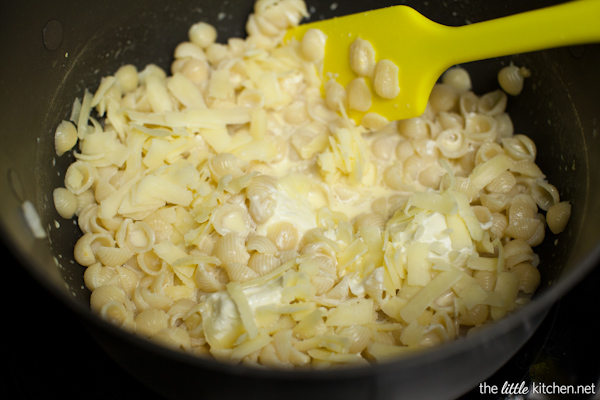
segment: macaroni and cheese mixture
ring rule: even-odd
[[[555,234],[564,229],[571,209],[536,164],[536,145],[527,136],[515,132],[506,108],[508,94],[517,95],[529,70],[512,65],[501,72],[501,89],[482,95],[473,93],[468,73],[458,66],[446,72],[432,92],[427,110],[421,117],[391,122],[364,107],[372,94],[361,87],[345,88],[319,71],[327,37],[311,30],[302,40],[283,43],[284,32],[308,14],[303,0],[258,0],[247,22],[248,37],[216,42],[216,29],[203,21],[190,27],[189,40],[176,47],[170,72],[150,64],[141,70],[126,64],[74,103],[72,115],[56,128],[56,154],[73,153],[75,160],[65,173],[64,186],[54,191],[55,208],[63,218],[76,218],[83,234],[74,247],[75,260],[84,267],[93,311],[124,329],[182,351],[248,365],[282,368],[369,364],[458,338],[494,321],[526,303],[539,284],[538,257],[533,249],[543,241],[548,230]],[[360,79],[373,79],[378,54],[359,38],[350,57]],[[366,111],[359,125],[346,116],[348,107]],[[393,87],[383,93],[398,93]]]

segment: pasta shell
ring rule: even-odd
[[[477,143],[493,142],[497,139],[496,121],[493,117],[485,114],[472,113],[467,115],[465,118],[465,135],[471,140]]]
[[[530,71],[523,67],[518,67],[512,64],[503,68],[499,71],[498,76],[498,82],[500,86],[504,91],[510,95],[516,96],[520,94],[523,88],[525,78],[530,76]]]
[[[509,237],[524,240],[533,246],[535,246],[541,243],[544,237],[544,226],[543,222],[536,218],[524,218],[511,223],[510,221],[504,233]]]
[[[489,306],[484,304],[477,304],[460,315],[460,324],[467,326],[474,326],[483,324],[488,319],[489,313]]]
[[[539,179],[545,179],[545,175],[539,167],[534,161],[527,159],[516,161],[510,169],[511,172],[519,174],[525,177]]]
[[[78,206],[77,197],[72,192],[65,188],[56,188],[53,192],[53,197],[54,205],[58,213],[62,218],[69,219],[74,216]]]
[[[482,193],[480,196],[481,204],[489,209],[493,213],[498,213],[503,211],[507,208],[510,203],[510,199],[506,194],[498,193],[489,193],[491,194]]]
[[[230,280],[236,282],[245,282],[259,277],[258,273],[244,264],[240,263],[230,262],[225,265],[225,269]]]
[[[504,154],[504,150],[498,143],[490,142],[485,142],[479,147],[475,155],[475,165],[481,164],[500,154]]]
[[[194,279],[200,290],[209,293],[220,291],[225,289],[229,279],[227,272],[223,268],[208,264],[199,264],[194,273]]]
[[[499,213],[492,213],[492,224],[489,229],[490,235],[492,240],[503,238],[505,229],[508,225],[508,219],[505,214]]]
[[[546,221],[548,226],[552,233],[557,234],[562,232],[566,227],[571,215],[571,204],[567,201],[562,201],[551,206],[548,210],[546,217]]]
[[[488,192],[497,193],[509,193],[513,189],[517,182],[517,180],[513,174],[509,171],[505,171],[495,178],[485,188]]]
[[[378,159],[383,160],[388,160],[392,158],[395,154],[395,148],[398,141],[391,135],[381,135],[375,139],[371,145],[371,151],[373,155]]]
[[[464,116],[477,112],[477,110],[479,99],[475,93],[471,91],[466,91],[468,92],[461,93],[459,97],[459,109],[460,113]]]
[[[134,254],[129,250],[117,247],[112,247],[100,246],[95,251],[97,257],[101,263],[107,266],[114,267],[122,265],[130,259]]]
[[[267,236],[276,246],[280,250],[294,250],[299,240],[299,233],[297,228],[292,224],[288,222],[278,222],[271,225],[267,228]]]
[[[341,328],[337,333],[341,336],[349,337],[350,342],[349,353],[361,353],[370,343],[372,339],[372,331],[368,328],[361,325],[356,324]]]
[[[511,267],[510,271],[514,273],[518,276],[519,280],[519,288],[523,293],[530,294],[534,293],[539,285],[541,280],[541,276],[539,270],[530,263],[520,263]]]
[[[74,258],[81,266],[89,266],[93,264],[97,261],[96,252],[97,248],[101,246],[105,246],[109,247],[114,246],[114,240],[109,234],[86,233],[76,241],[74,249]]]
[[[267,222],[275,212],[276,202],[272,195],[277,191],[275,178],[265,175],[260,175],[255,177],[254,177],[250,184],[246,189],[247,197],[249,201],[249,212],[256,223],[261,224]]]
[[[247,168],[247,164],[230,153],[219,153],[210,160],[209,167],[213,180],[217,182],[226,175],[232,175],[235,179],[245,174]]]
[[[76,195],[80,194],[91,188],[94,182],[94,175],[95,173],[92,166],[88,162],[79,160],[71,164],[66,171],[64,182],[66,188]]]
[[[429,103],[433,111],[437,112],[450,111],[456,107],[458,103],[459,93],[457,89],[453,86],[447,84],[441,83],[436,83],[429,97]]]
[[[424,119],[419,117],[402,120],[397,121],[397,129],[399,134],[404,137],[408,139],[421,139],[430,137],[430,127],[428,123]]]
[[[507,102],[507,95],[501,90],[497,90],[485,94],[479,98],[478,102],[477,107],[478,112],[484,114],[492,116],[498,115],[504,113],[506,108]]]
[[[495,271],[474,271],[473,276],[474,278],[481,287],[487,291],[490,292],[494,290],[496,285],[496,279],[497,275]]]
[[[155,276],[160,274],[164,272],[167,266],[165,262],[152,251],[149,251],[144,253],[138,254],[136,258],[138,265],[141,270],[147,274]]]
[[[84,281],[88,289],[93,291],[94,290],[101,286],[113,284],[116,284],[118,276],[116,269],[109,267],[102,266],[100,263],[94,263],[86,268],[84,275]]]
[[[105,285],[99,287],[92,291],[90,298],[90,304],[92,311],[99,312],[102,307],[106,304],[110,302],[115,302],[119,304],[123,304],[127,303],[129,299],[122,288],[116,285]]]
[[[277,268],[281,265],[281,260],[273,253],[270,254],[258,253],[259,252],[252,254],[248,262],[248,267],[254,271],[260,276],[264,275],[272,271]]]
[[[512,120],[509,114],[505,112],[501,114],[493,116],[496,121],[497,125],[498,138],[502,139],[504,138],[511,137],[514,133],[514,128]]]
[[[537,153],[537,149],[535,143],[530,138],[526,136],[521,134],[517,134],[512,137],[502,139],[501,142],[503,147],[508,155],[512,158],[516,160],[527,160],[534,161],[536,157]]]
[[[274,243],[270,239],[265,236],[259,235],[251,235],[246,243],[246,247],[248,251],[255,251],[259,253],[266,254],[277,254],[278,250]]]
[[[146,309],[139,313],[135,319],[135,331],[139,334],[145,336],[150,337],[155,335],[163,329],[168,328],[168,315],[164,311],[156,309]]]
[[[530,189],[531,195],[533,199],[541,210],[547,211],[554,205],[560,202],[560,197],[557,188],[553,185],[549,183],[545,182],[537,182],[532,185]]]
[[[459,93],[463,93],[470,90],[472,86],[471,79],[469,72],[465,69],[461,67],[454,67],[447,70],[442,76],[442,83],[448,84],[456,89]]]
[[[99,313],[100,317],[109,322],[121,328],[129,331],[133,331],[134,327],[134,313],[126,308],[125,305],[112,301],[107,303],[100,309]]]
[[[464,129],[465,125],[464,117],[460,114],[453,112],[442,112],[438,114],[438,120],[441,126],[442,130],[453,129]]]
[[[412,146],[411,141],[407,140],[401,140],[396,146],[395,151],[396,157],[398,161],[402,162],[412,155],[415,154],[414,148]]]
[[[385,226],[386,222],[385,218],[379,213],[366,213],[368,214],[363,214],[356,218],[353,226],[357,229],[362,226],[375,226],[383,230]]]
[[[215,230],[221,235],[225,235],[229,233],[236,233],[243,237],[247,237],[252,227],[250,217],[247,210],[239,205],[235,204],[226,204],[214,210],[211,216],[211,222]]]
[[[511,200],[508,214],[509,224],[525,218],[534,218],[537,212],[537,206],[533,199],[530,195],[526,194],[518,194]]]
[[[437,136],[436,141],[437,147],[444,156],[451,159],[459,158],[465,155],[469,149],[468,143],[465,135],[462,129],[458,128],[454,128],[452,129],[447,129],[443,131]]]
[[[55,131],[54,139],[55,151],[58,156],[61,156],[65,153],[73,148],[77,142],[78,138],[77,129],[73,123],[69,121],[63,120],[57,127]]]
[[[216,256],[223,264],[234,263],[246,264],[249,260],[250,256],[245,246],[244,238],[240,235],[235,233],[229,233],[217,239],[213,249],[212,255]]]
[[[164,240],[169,238],[172,234],[174,229],[172,223],[166,218],[164,214],[159,211],[155,211],[143,219],[143,222],[147,224],[150,229],[154,232],[155,236],[155,243],[158,243]]]

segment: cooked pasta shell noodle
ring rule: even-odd
[[[523,218],[512,222],[510,222],[505,231],[506,235],[511,238],[524,240],[532,246],[540,245],[544,237],[544,225],[542,221],[536,218]]]
[[[514,133],[514,128],[511,117],[507,112],[501,114],[493,116],[496,121],[497,125],[498,138],[502,139],[503,138],[511,137]]]
[[[442,76],[442,83],[448,84],[456,89],[459,93],[463,93],[467,91],[471,90],[472,86],[471,80],[469,72],[465,69],[461,67],[454,67],[447,70]]]
[[[229,233],[237,233],[243,237],[247,237],[252,227],[251,226],[250,216],[244,207],[234,204],[225,204],[215,210],[211,216],[211,221],[214,228],[220,235],[225,235]]]
[[[246,191],[249,202],[249,213],[256,222],[260,224],[267,222],[275,212],[276,202],[272,195],[277,191],[275,178],[265,175],[260,175],[255,177],[247,188]]]
[[[475,216],[484,229],[485,230],[489,229],[493,223],[493,219],[492,214],[489,209],[483,206],[472,206],[471,208]]]
[[[479,99],[475,93],[471,91],[466,91],[468,92],[461,93],[459,97],[459,109],[460,113],[464,116],[477,112],[477,110]]]
[[[150,288],[144,287],[137,287],[134,292],[132,299],[135,305],[138,310],[154,309],[166,311],[173,305],[173,301],[170,297],[165,294],[154,291]]]
[[[64,181],[65,187],[70,191],[76,195],[80,194],[91,188],[94,182],[94,174],[93,167],[88,162],[79,160],[71,164],[67,169]]]
[[[168,315],[164,311],[155,309],[147,309],[142,311],[136,316],[135,321],[135,329],[138,334],[149,337],[153,336],[162,330],[168,328]]]
[[[448,84],[442,83],[437,83],[432,90],[429,99],[429,103],[433,111],[438,112],[451,111],[457,106],[459,94],[458,90],[454,87]]]
[[[469,178],[465,177],[455,177],[455,186],[452,190],[465,194],[469,200],[471,202],[479,197],[479,191],[473,184]]]
[[[241,235],[234,233],[228,233],[217,239],[213,249],[213,255],[217,257],[223,264],[234,263],[246,264],[250,257],[250,255],[246,248],[244,239]]]
[[[126,330],[131,331],[133,330],[134,322],[134,313],[126,308],[123,304],[114,301],[106,303],[99,311],[99,314],[101,318],[109,322]]]
[[[227,272],[223,268],[209,264],[201,264],[197,266],[194,275],[194,279],[200,290],[210,293],[219,291],[225,289],[229,279]]]
[[[280,250],[290,250],[295,249],[300,237],[298,230],[292,223],[286,222],[278,222],[271,225],[267,228],[267,236],[276,246]]]
[[[371,147],[371,151],[374,156],[378,159],[383,160],[388,160],[392,158],[395,154],[395,148],[397,141],[392,135],[381,135],[372,142]]]
[[[415,139],[430,138],[430,128],[428,123],[423,118],[419,117],[402,120],[397,121],[397,129],[399,134],[404,137],[408,139]]]
[[[410,140],[401,140],[396,146],[395,151],[396,157],[398,161],[402,162],[408,158],[410,156],[415,154],[414,148],[413,148]]]
[[[273,253],[257,253],[252,254],[248,262],[248,267],[254,271],[260,276],[264,275],[272,271],[281,265],[281,260]]]
[[[472,114],[468,114],[465,118],[465,135],[470,139],[478,143],[493,142],[497,139],[496,121],[494,118],[488,115],[474,113]]]
[[[244,264],[240,263],[233,262],[231,263],[227,263],[224,268],[226,271],[230,281],[239,282],[245,282],[259,277],[258,273]]]
[[[97,262],[96,251],[100,246],[114,246],[114,240],[109,234],[86,233],[76,241],[74,249],[74,258],[81,266],[89,266]]]
[[[86,287],[90,290],[94,290],[101,286],[113,284],[116,284],[118,278],[118,274],[116,269],[109,267],[103,266],[99,263],[94,263],[86,268],[84,275],[84,280]]]
[[[503,238],[505,229],[508,225],[508,219],[505,214],[499,213],[492,213],[492,223],[489,229],[490,235],[492,240]]]
[[[452,290],[448,290],[448,291],[442,294],[435,299],[435,304],[440,307],[448,307],[453,305],[456,297],[453,291]]]
[[[122,265],[130,259],[134,255],[130,250],[117,247],[111,247],[101,246],[96,249],[96,255],[99,260],[103,264],[107,266],[114,267]]]
[[[526,136],[521,134],[517,134],[512,137],[502,139],[502,145],[508,155],[512,158],[516,160],[527,160],[534,161],[536,157],[537,153],[537,149],[535,143],[530,138]]]
[[[507,95],[501,90],[497,90],[485,94],[479,98],[477,106],[477,112],[492,116],[498,115],[505,112],[506,107],[507,103]]]
[[[235,178],[242,176],[245,172],[247,167],[246,163],[230,153],[219,153],[210,160],[209,166],[213,180],[217,183],[224,175],[231,175]]]
[[[562,201],[551,206],[548,210],[546,216],[546,221],[548,226],[552,233],[557,234],[562,232],[566,227],[571,215],[571,204],[567,201]]]
[[[246,245],[247,250],[251,252],[255,251],[262,254],[277,254],[278,250],[274,243],[270,239],[265,236],[259,235],[251,235],[248,239]]]
[[[511,63],[510,65],[505,67],[500,70],[497,77],[499,85],[504,91],[510,95],[516,96],[520,94],[523,88],[525,78],[530,76],[530,71],[523,67],[517,67]]]
[[[184,328],[178,327],[169,327],[161,330],[157,333],[152,336],[151,339],[158,342],[164,346],[177,350],[181,349],[184,350],[188,350],[192,347],[190,336],[188,332]]]
[[[57,127],[55,131],[54,139],[55,151],[58,156],[61,156],[65,153],[73,148],[77,142],[78,136],[77,129],[73,123],[69,121],[63,120]]]
[[[381,229],[382,231],[385,226],[386,220],[381,213],[368,213],[367,214],[363,214],[357,217],[354,223],[355,228],[357,229],[362,226],[375,226]]]
[[[467,326],[473,326],[480,325],[487,321],[489,313],[489,306],[484,304],[478,304],[473,307],[460,314],[460,324]]]
[[[420,173],[418,178],[418,182],[425,187],[435,189],[439,188],[442,177],[446,174],[446,170],[439,164],[437,162],[430,164]]]
[[[537,212],[537,206],[535,202],[531,196],[527,194],[518,194],[511,200],[510,205],[508,216],[509,218],[509,222],[514,222],[520,219],[525,218],[534,218]]]
[[[149,275],[158,275],[164,272],[167,266],[165,262],[152,251],[149,251],[144,253],[138,254],[136,258],[139,268],[144,272]]]
[[[85,233],[98,233],[109,234],[109,230],[103,225],[103,220],[99,218],[98,213],[98,205],[94,204],[90,204],[83,209],[80,213],[78,217],[78,224],[81,230]]]
[[[74,216],[78,206],[77,197],[70,191],[65,188],[56,188],[53,192],[53,200],[55,208],[58,213],[62,218],[69,219]]]
[[[466,154],[469,149],[468,142],[462,129],[456,128],[451,129],[447,129],[443,131],[437,136],[436,141],[437,146],[443,156],[452,159],[460,158]]]
[[[413,155],[406,159],[402,165],[402,170],[403,172],[402,179],[405,183],[414,188],[419,188],[416,184],[418,180],[420,174],[429,164],[421,157],[417,155]]]
[[[481,144],[477,151],[475,155],[475,166],[483,163],[498,155],[504,154],[504,150],[498,143],[490,142],[486,142]]]
[[[206,60],[206,55],[203,49],[194,43],[192,42],[182,42],[177,45],[174,51],[173,55],[175,59],[183,59],[192,58],[200,60]]]
[[[530,189],[532,198],[535,201],[539,208],[547,212],[551,206],[560,202],[560,197],[557,188],[553,185],[547,182],[537,182],[532,185]]]
[[[481,204],[489,209],[493,213],[498,213],[503,211],[507,208],[510,203],[510,198],[506,194],[498,193],[489,193],[491,194],[481,193],[480,198]]]
[[[107,285],[101,286],[92,291],[90,298],[90,304],[92,311],[99,312],[102,307],[106,304],[113,301],[120,304],[126,304],[129,300],[126,294],[122,288],[116,285]]]
[[[440,112],[438,115],[438,121],[440,124],[442,130],[453,129],[463,129],[465,126],[465,122],[464,117],[460,114],[453,112]]]
[[[516,161],[510,169],[510,171],[514,173],[519,174],[523,177],[528,178],[541,179],[545,179],[545,175],[539,167],[534,161],[527,159],[521,159],[523,160]]]
[[[361,325],[355,324],[349,326],[343,327],[339,330],[338,334],[349,338],[351,342],[350,344],[349,351],[351,353],[361,353],[370,343],[372,339],[372,333],[371,329]]]
[[[487,291],[490,292],[494,290],[496,285],[496,281],[497,275],[495,271],[488,271],[478,270],[473,272],[473,277],[480,286]]]
[[[279,251],[276,255],[280,260],[282,264],[291,260],[296,259],[299,255],[298,251],[294,250],[286,250],[282,251]]]
[[[155,233],[146,222],[141,221],[137,221],[127,226],[125,241],[125,246],[131,251],[136,254],[148,252],[153,248],[155,241]]]
[[[539,270],[530,263],[520,263],[511,267],[510,271],[514,273],[518,276],[519,280],[519,290],[527,294],[531,294],[535,292],[541,281],[541,276]]]
[[[170,238],[172,234],[174,229],[172,223],[161,213],[159,211],[155,211],[143,219],[143,222],[147,224],[150,229],[154,232],[155,236],[155,243],[158,243],[166,239]]]
[[[129,297],[133,293],[139,282],[139,277],[137,273],[133,270],[125,266],[121,267],[116,267],[117,272],[120,284],[128,295]]]
[[[485,188],[488,192],[497,193],[509,193],[514,187],[517,183],[517,180],[513,174],[509,171],[505,171],[492,180]]]
[[[79,216],[84,209],[89,206],[95,203],[95,199],[94,192],[92,189],[88,189],[88,190],[79,195],[75,196],[77,197],[77,207],[75,213],[76,216]]]

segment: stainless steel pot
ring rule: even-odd
[[[30,277],[58,299],[87,325],[96,341],[131,374],[165,397],[174,399],[251,398],[446,399],[461,395],[494,373],[529,339],[551,306],[594,268],[600,254],[600,176],[597,109],[600,105],[600,75],[596,74],[600,56],[600,44],[558,49],[484,61],[465,65],[472,73],[475,88],[480,94],[496,88],[495,72],[510,61],[527,66],[534,72],[521,96],[510,101],[509,107],[517,131],[531,136],[538,145],[538,164],[561,192],[562,198],[572,200],[573,214],[567,230],[555,239],[549,237],[538,250],[541,260],[542,283],[533,303],[480,333],[403,360],[373,367],[311,372],[264,371],[229,365],[172,352],[126,333],[102,321],[89,311],[89,291],[83,288],[82,267],[73,262],[72,247],[79,234],[78,227],[59,218],[52,204],[52,189],[62,184],[63,174],[71,159],[54,157],[53,131],[58,123],[69,115],[73,99],[82,95],[84,88],[95,89],[101,77],[114,72],[122,63],[133,63],[140,67],[152,62],[168,69],[175,44],[185,40],[188,26],[203,19],[217,25],[220,39],[244,35],[244,23],[254,4],[249,0],[230,0],[221,2],[174,0],[167,2],[155,0],[121,2],[116,0],[47,2],[30,0],[0,4],[0,35],[3,45],[4,60],[0,65],[0,109],[2,124],[0,168],[0,224],[3,241],[21,263],[10,268],[24,268]],[[404,1],[435,21],[451,25],[463,25],[561,2],[552,0],[463,1],[440,2]],[[374,0],[368,3],[307,0],[315,19],[394,4],[385,0]],[[24,218],[22,206],[25,201],[33,202],[49,235],[48,239],[35,239]]]

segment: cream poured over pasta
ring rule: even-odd
[[[417,349],[449,341],[496,320],[525,303],[539,285],[538,258],[533,249],[544,240],[547,225],[554,234],[564,230],[571,209],[535,163],[536,146],[527,136],[514,132],[510,117],[505,111],[507,96],[503,89],[477,96],[472,90],[468,73],[459,67],[448,71],[435,87],[423,117],[391,122],[368,112],[358,126],[344,115],[347,108],[365,111],[372,95],[391,96],[400,89],[390,75],[396,66],[379,59],[369,43],[360,39],[352,46],[350,63],[359,77],[346,88],[319,74],[326,36],[311,30],[302,41],[282,44],[283,33],[307,15],[303,0],[258,0],[247,24],[248,37],[217,43],[215,27],[202,22],[190,27],[188,40],[176,48],[170,73],[152,64],[140,70],[126,64],[75,103],[71,118],[56,129],[56,152],[60,156],[79,144],[62,186],[54,191],[56,209],[63,218],[76,217],[83,234],[74,247],[75,260],[86,268],[84,276],[94,311],[122,328],[180,350],[231,362],[274,367],[319,367],[376,362]],[[515,95],[523,85],[507,89],[513,75],[504,71],[501,87]],[[376,93],[371,95],[363,80],[374,79]],[[319,90],[326,79],[324,97]]]

